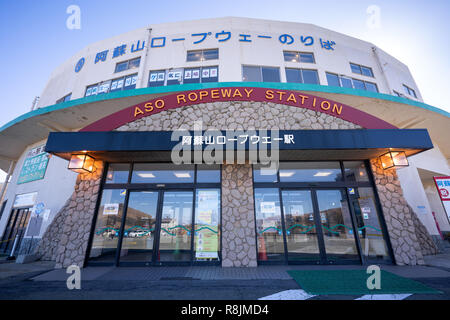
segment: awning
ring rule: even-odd
[[[185,131],[169,131],[123,132],[119,131],[97,132],[62,132],[50,133],[45,151],[65,159],[70,159],[71,155],[75,153],[86,152],[98,160],[114,162],[127,161],[170,161],[172,150],[182,149],[186,151],[201,150],[209,152],[213,149],[227,151],[245,150],[248,154],[249,150],[280,150],[280,160],[360,160],[378,157],[389,150],[396,151],[405,151],[407,157],[434,147],[426,129],[359,129],[355,130],[293,130],[267,131],[263,130],[233,131],[205,131],[201,132]]]

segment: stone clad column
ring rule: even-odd
[[[256,267],[257,263],[256,248],[254,203],[252,173],[252,166],[248,164],[243,165],[227,164],[222,165],[222,267]]]

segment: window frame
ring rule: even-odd
[[[285,62],[296,63],[301,63],[316,64],[316,61],[314,53],[312,52],[297,51],[283,50],[283,57]],[[296,61],[286,60],[286,53],[295,54],[299,55],[298,56],[298,61]],[[306,61],[302,61],[302,54],[305,55],[311,55],[312,59],[312,62]]]
[[[358,74],[366,77],[375,78],[373,71],[373,68],[359,64],[353,63],[354,62],[349,62],[350,66],[350,69],[353,74]],[[370,71],[370,75],[368,75],[363,72],[363,68],[368,70]],[[353,67],[357,67],[359,70],[359,72],[355,72]]]
[[[141,59],[140,55],[139,57],[134,58],[120,62],[117,62],[114,71],[114,73],[118,73],[133,69],[138,69],[140,65]],[[138,65],[134,67],[130,67],[130,62],[134,61],[138,60],[139,60],[139,64]],[[122,70],[118,71],[117,68],[117,67],[122,64],[126,64],[126,68]]]
[[[212,48],[210,49],[205,49],[187,50],[186,53],[186,62],[201,62],[215,60],[219,60],[219,48]],[[217,58],[211,59],[205,59],[205,52],[209,52],[207,51],[217,51]],[[200,54],[200,59],[198,60],[189,60],[189,58],[188,58],[190,53],[196,53],[194,52],[199,52]]]
[[[276,81],[273,83],[281,83],[281,80],[280,67],[270,66],[253,65],[249,65],[243,64],[241,66],[242,78],[242,82],[262,82],[260,83],[268,82],[269,84],[269,81],[265,81],[264,82],[263,72],[263,68],[268,68],[277,69],[279,81],[278,82]],[[259,81],[250,81],[244,80],[244,69],[245,67],[256,68],[258,68],[261,80]],[[270,82],[274,82],[272,81],[270,81]]]

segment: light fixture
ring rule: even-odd
[[[280,171],[280,177],[290,177],[294,175],[296,173],[294,172],[290,172]]]
[[[328,176],[332,174],[332,172],[318,172],[313,176],[316,177],[324,177]]]
[[[155,178],[155,176],[151,173],[139,173],[137,174],[139,177],[146,178]]]
[[[69,169],[75,172],[82,173],[91,173],[95,170],[94,165],[95,159],[87,154],[87,153],[83,154],[74,154],[72,155],[69,163],[68,168]]]
[[[178,178],[190,178],[191,176],[188,172],[186,173],[174,173],[174,175]]]
[[[383,168],[384,170],[389,169],[395,167],[402,167],[409,166],[409,164],[406,155],[404,151],[389,151],[379,157]]]

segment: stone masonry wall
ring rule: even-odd
[[[248,164],[242,165],[229,165],[227,164],[222,166],[222,267],[257,267],[254,205],[252,174],[252,166]]]
[[[414,212],[408,204],[403,196],[403,192],[395,169],[383,170],[379,159],[372,159],[371,163],[376,185],[388,230],[397,265],[411,265],[424,264],[423,255],[432,252],[437,252],[434,243],[423,225],[422,225]]]
[[[103,162],[95,161],[96,170],[90,174],[79,174],[77,178],[75,188],[73,193],[66,203],[57,214],[43,236],[35,252],[41,256],[41,260],[51,260],[56,262],[55,268],[67,267],[74,264],[82,267],[83,265],[90,233],[100,186],[103,166]]]

